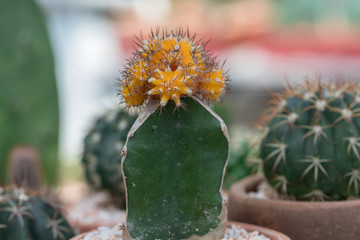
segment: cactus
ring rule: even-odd
[[[7,173],[8,177],[8,182],[18,187],[30,189],[40,189],[42,182],[43,176],[41,167],[41,163],[38,151],[34,148],[28,145],[17,145],[11,150],[8,162],[8,169]]]
[[[84,139],[84,148],[82,160],[83,166],[84,164],[85,173],[88,183],[96,190],[108,190],[112,196],[115,204],[119,207],[123,209],[125,208],[125,188],[123,184],[121,166],[121,151],[125,143],[128,131],[135,120],[134,115],[129,115],[126,111],[119,109],[115,109],[109,111],[104,115],[97,119],[94,125]]]
[[[0,181],[6,184],[6,160],[11,148],[16,144],[21,143],[30,144],[39,150],[44,170],[44,179],[47,184],[55,185],[57,180],[58,160],[58,140],[59,112],[53,56],[47,32],[45,18],[40,8],[35,0],[24,1],[20,0],[1,0],[0,5],[5,7],[0,7],[0,92]]]
[[[124,239],[221,239],[225,233],[226,211],[222,202],[220,191],[229,150],[229,142],[225,123],[205,104],[217,100],[225,91],[228,78],[218,63],[205,52],[203,44],[194,42],[188,31],[181,30],[168,32],[164,29],[161,35],[158,29],[150,35],[150,40],[139,39],[139,49],[124,71],[120,82],[121,88],[120,93],[127,107],[143,107],[142,111],[129,132],[127,140],[122,152],[122,165],[127,195],[127,220],[124,229]]]
[[[16,187],[4,188],[0,186],[0,240],[27,240],[31,239],[42,240],[65,240],[69,239],[74,235],[69,225],[64,218],[61,212],[62,208],[58,201],[50,191],[40,191],[42,175],[39,155],[36,149],[27,145],[17,145],[12,150],[8,162],[8,171],[7,173],[9,182]]]
[[[49,197],[36,191],[27,191],[21,188],[19,189],[8,189],[0,188],[0,239],[5,240],[27,240],[31,239],[42,240],[67,240],[74,236],[73,232],[63,216],[58,204]]]
[[[360,124],[360,93],[358,85],[354,82],[341,80],[335,83],[321,83],[320,79],[307,78],[305,82],[295,87],[290,86],[282,93],[273,95],[272,102],[273,106],[269,111],[267,127],[267,133],[261,144],[261,157],[263,161],[265,174],[270,183],[282,194],[304,200],[339,200],[359,195],[360,173],[360,140],[359,136]]]

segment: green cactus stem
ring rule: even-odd
[[[121,109],[114,109],[106,112],[104,115],[97,119],[94,125],[88,133],[84,140],[84,148],[82,161],[85,171],[86,178],[91,187],[96,190],[107,190],[111,195],[114,201],[113,202],[120,208],[125,209],[126,202],[125,195],[125,188],[123,184],[118,184],[123,182],[122,178],[121,163],[121,151],[126,141],[127,135],[136,118],[136,117]]]
[[[269,120],[266,127],[267,133],[261,144],[261,156],[263,160],[265,174],[269,181],[280,193],[303,200],[338,200],[359,196],[360,188],[360,140],[359,136],[360,126],[360,95],[359,87],[355,82],[327,83],[322,83],[317,79],[309,79],[305,83],[295,87],[290,87],[280,94],[273,94],[273,106],[269,112]]]
[[[166,239],[221,239],[224,235],[226,219],[226,213],[220,192],[229,152],[229,142],[227,130],[223,121],[206,105],[199,100],[189,97],[181,99],[186,109],[180,108],[176,109],[176,103],[170,102],[164,107],[160,107],[160,101],[149,101],[129,132],[127,142],[123,150],[123,158],[122,163],[127,193],[127,217],[125,239],[139,239],[143,240]]]

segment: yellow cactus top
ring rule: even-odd
[[[206,102],[218,101],[220,96],[224,94],[227,84],[229,78],[217,61],[204,48],[207,43],[195,42],[195,36],[190,37],[189,31],[181,30],[168,32],[164,29],[160,35],[160,28],[151,33],[149,41],[140,38],[136,44],[140,47],[134,54],[133,59],[130,60],[126,68],[122,73],[122,77],[119,81],[121,87],[120,94],[124,103],[129,107],[134,107],[143,105],[150,98],[154,98],[159,99],[162,106],[165,106],[169,100],[174,101],[177,107],[181,105],[180,97],[185,96],[195,96]]]

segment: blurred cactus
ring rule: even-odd
[[[359,132],[360,128],[360,87],[354,82],[348,82],[342,81],[335,84],[327,83],[321,83],[319,79],[310,79],[296,87],[289,87],[281,94],[273,94],[273,106],[269,111],[269,120],[266,128],[267,134],[261,145],[261,156],[264,162],[264,168],[265,174],[269,181],[280,193],[293,196],[297,199],[310,200],[339,200],[354,196],[359,196],[360,176]]]
[[[23,1],[19,0],[0,0],[0,17],[0,122],[0,181],[5,182],[6,159],[11,148],[16,144],[21,143],[30,144],[39,150],[43,164],[46,183],[52,184],[56,182],[58,163],[57,159],[58,135],[58,104],[54,68],[54,63],[43,15],[34,0]]]
[[[18,187],[30,189],[39,189],[42,184],[42,176],[43,178],[40,159],[37,150],[30,146],[24,145],[19,145],[14,147],[11,151],[10,156],[8,160],[8,173],[7,171],[8,178],[8,182]]]
[[[74,236],[73,231],[62,214],[58,204],[51,199],[34,191],[27,191],[22,188],[16,189],[8,189],[0,188],[0,239],[5,240],[27,240],[31,239],[42,240],[67,240]]]
[[[112,196],[116,205],[124,210],[126,206],[125,192],[125,188],[123,183],[121,167],[121,152],[126,140],[128,132],[135,120],[134,116],[121,109],[116,109],[106,112],[106,114],[97,119],[94,125],[84,139],[84,150],[82,160],[85,171],[85,175],[91,187],[97,190],[108,190]]]
[[[0,240],[27,240],[31,239],[42,240],[67,240],[74,235],[69,225],[61,214],[62,210],[61,205],[57,199],[50,191],[40,191],[42,174],[40,161],[38,153],[34,148],[26,145],[17,145],[12,150],[8,162],[8,178],[10,183],[15,186],[6,188],[0,187]]]
[[[227,78],[222,69],[204,49],[204,44],[194,41],[194,37],[181,30],[168,32],[164,30],[161,35],[158,31],[152,33],[150,41],[139,39],[139,49],[123,74],[121,94],[128,107],[146,104],[130,131],[123,152],[122,164],[127,194],[127,219],[123,239],[221,239],[224,235],[226,219],[226,210],[223,205],[220,191],[229,150],[228,134],[224,123],[204,102],[216,101],[225,91]]]

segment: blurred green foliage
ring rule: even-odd
[[[56,180],[58,142],[58,106],[53,57],[47,33],[44,17],[38,5],[32,0],[0,0],[0,181],[5,183],[6,159],[12,146],[18,143],[24,143],[36,147],[40,152],[43,163],[45,178],[48,184],[54,184]]]
[[[239,180],[247,176],[251,173],[251,169],[248,165],[247,163],[247,159],[250,155],[251,149],[248,142],[245,141],[240,147],[239,151],[235,151],[231,148],[228,164],[226,170],[226,174],[224,178],[224,186],[226,189],[230,189],[231,185],[238,180]]]
[[[315,24],[322,20],[337,19],[341,19],[349,22],[355,24],[360,24],[360,1],[356,0],[295,0],[272,0],[275,8],[276,13],[275,15],[278,22],[285,25],[291,25],[297,23],[304,23]]]
[[[224,188],[229,189],[233,183],[251,174],[261,172],[261,160],[258,158],[259,154],[259,144],[256,144],[257,138],[260,136],[258,131],[251,130],[247,127],[238,125],[235,120],[236,117],[234,113],[235,112],[234,107],[229,101],[225,100],[218,104],[212,104],[211,106],[214,111],[222,118],[227,126],[231,141],[230,148],[230,152],[226,173],[224,177]]]
[[[226,169],[226,173],[224,179],[224,188],[229,190],[233,183],[249,175],[263,172],[262,171],[262,165],[261,161],[259,157],[259,146],[257,138],[260,136],[258,132],[242,127],[231,128],[229,132],[231,137],[230,152],[228,164]]]

